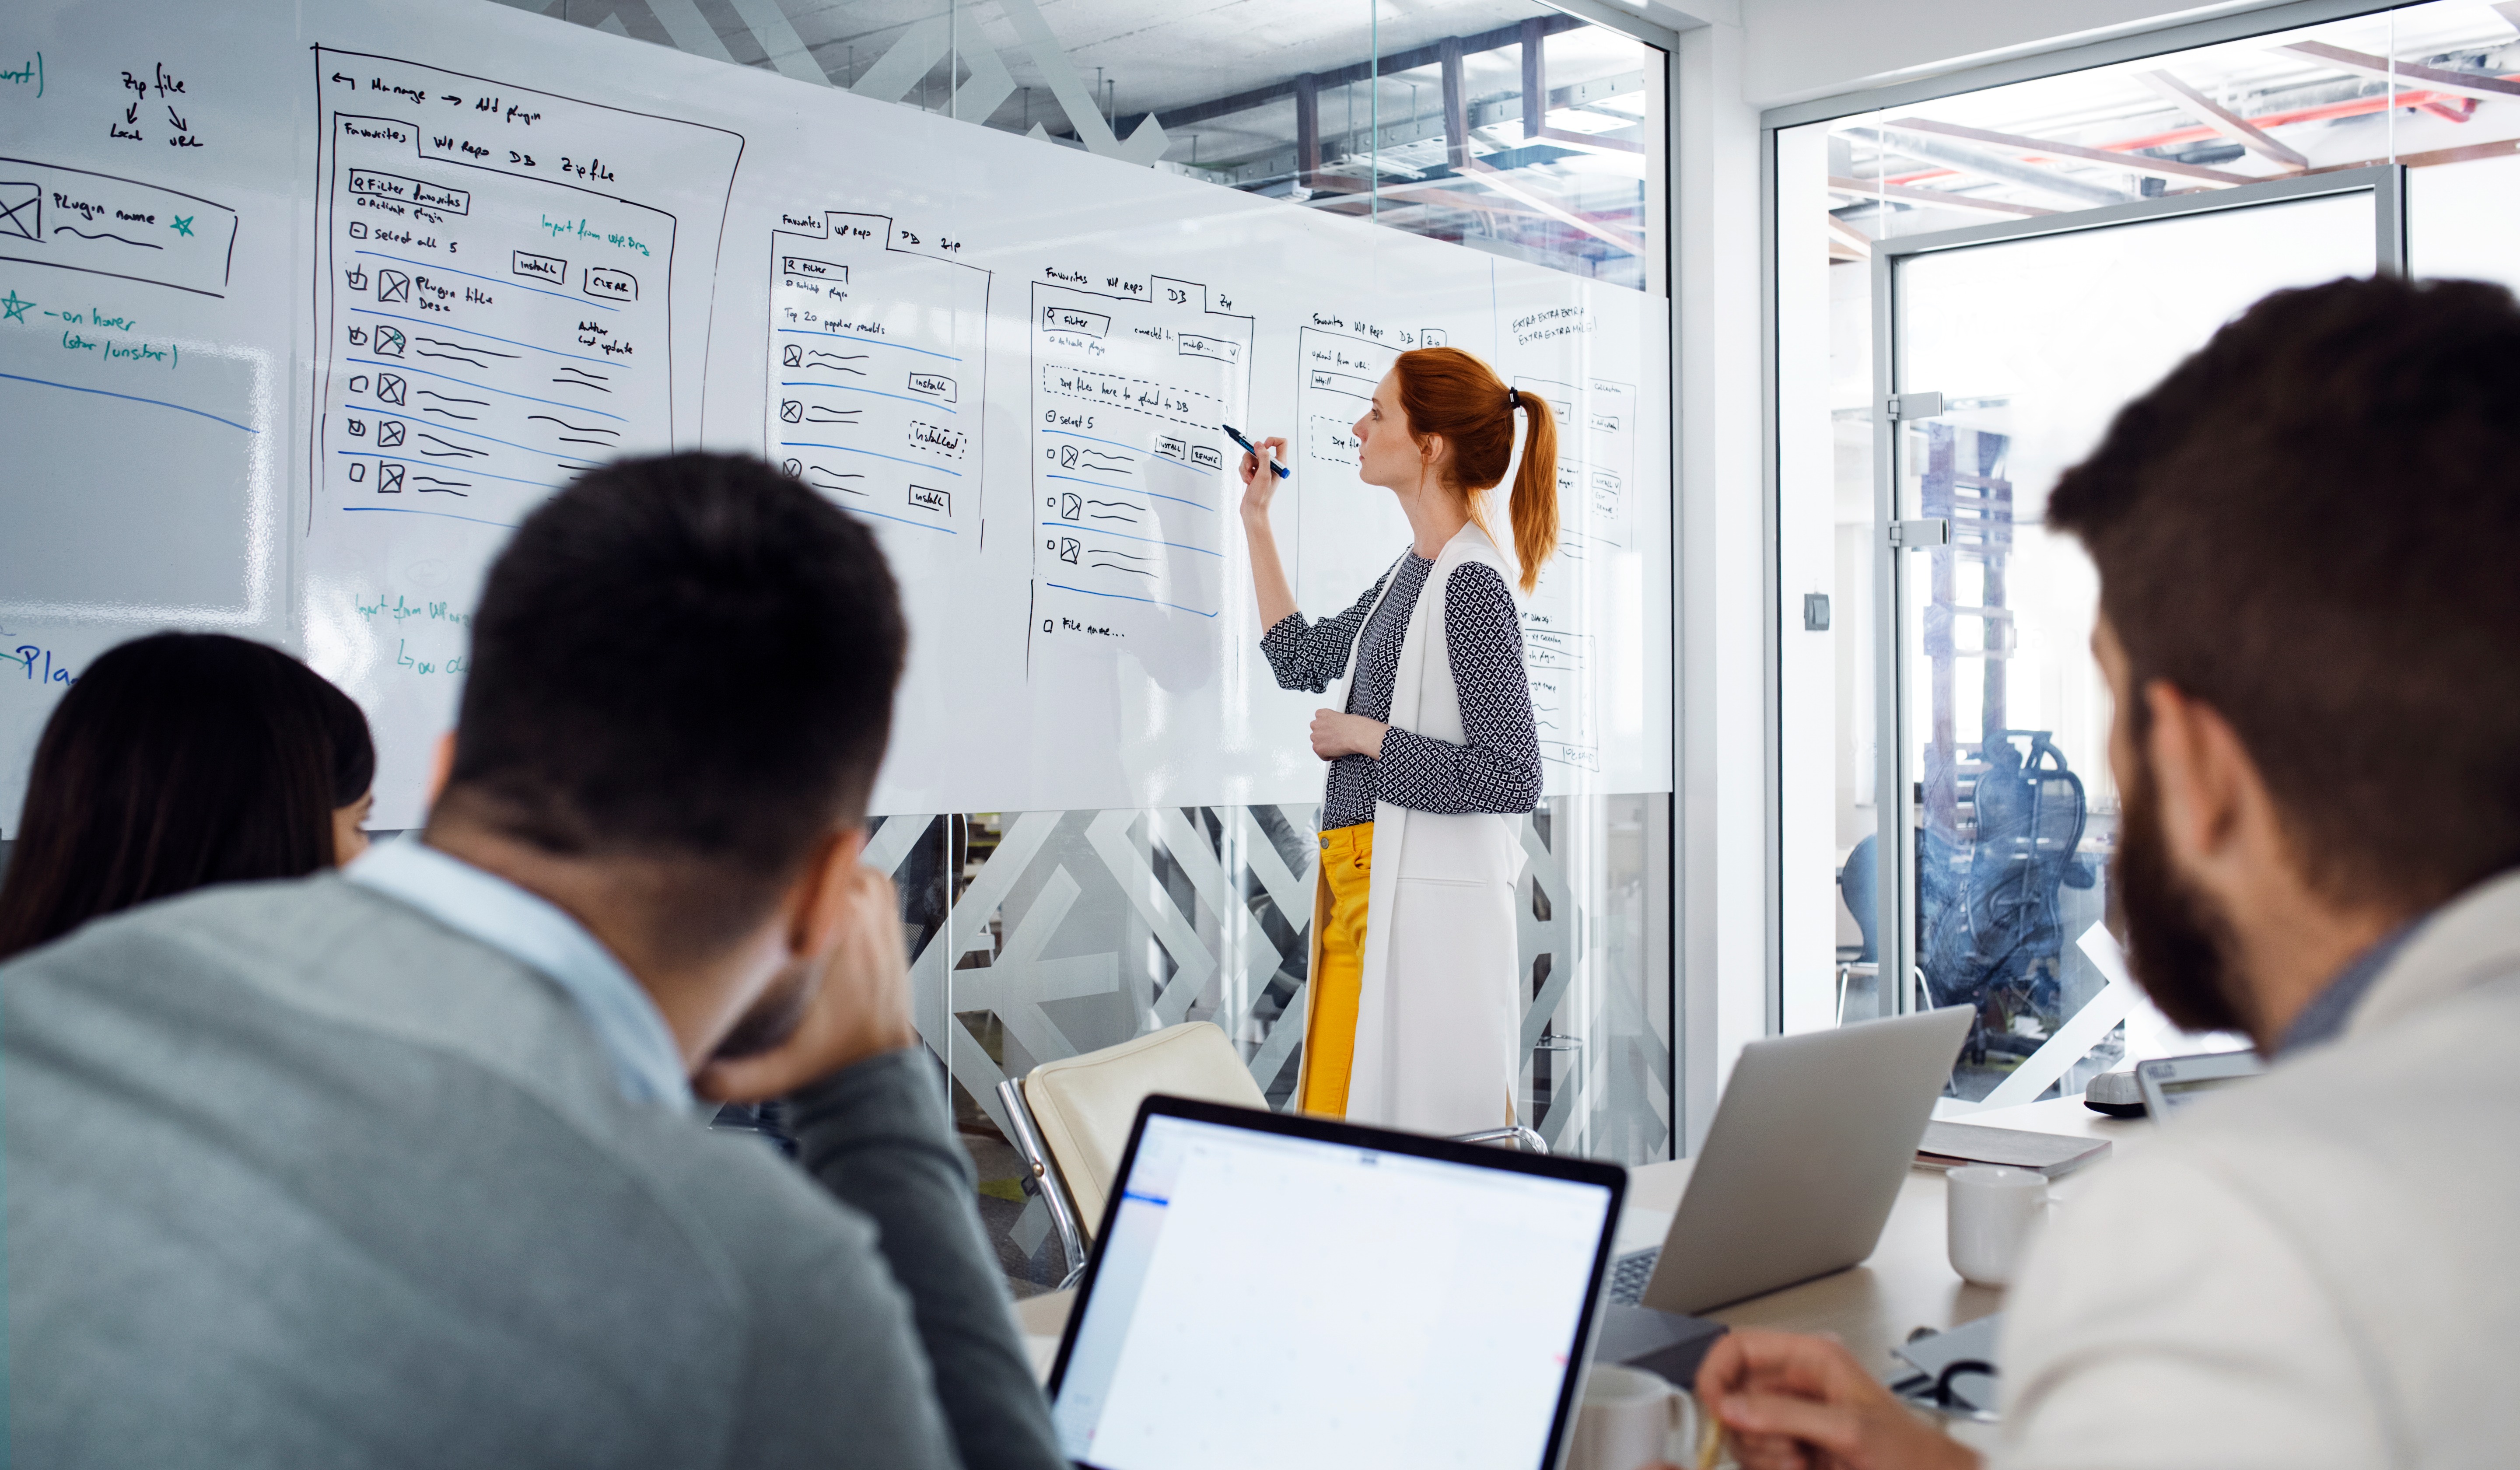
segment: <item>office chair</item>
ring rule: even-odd
[[[2048,731],[1988,731],[1970,799],[1973,820],[1965,841],[1956,841],[1929,827],[1917,832],[1921,966],[1932,1005],[1970,1004],[1980,1013],[1966,1051],[1979,1064],[1994,1050],[2026,1057],[2043,1039],[2012,1035],[2001,1016],[2024,1011],[2040,1018],[2050,1033],[2061,1020],[2062,929],[2057,890],[2092,887],[2096,874],[2076,856],[2088,815],[2085,788]]]
[[[1100,1221],[1141,1101],[1156,1092],[1267,1111],[1267,1098],[1222,1028],[1204,1020],[1163,1028],[1110,1047],[1040,1064],[1023,1078],[1003,1080],[995,1090],[1008,1117],[1010,1140],[1024,1165],[1023,1187],[1044,1199],[1068,1269],[1060,1289],[1074,1285],[1083,1271],[1094,1224]],[[1516,1144],[1526,1151],[1547,1154],[1547,1143],[1529,1128],[1514,1126],[1457,1136],[1457,1141]]]
[[[1855,956],[1841,958],[1836,967],[1836,1023],[1844,1025],[1847,995],[1853,978],[1877,978],[1878,873],[1877,861],[1877,833],[1868,834],[1854,846],[1836,875],[1842,902],[1859,927],[1863,941]]]

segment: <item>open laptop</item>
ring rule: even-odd
[[[1612,1277],[1610,1300],[1677,1314],[1695,1314],[1852,1266],[1870,1255],[1969,1029],[1972,1008],[1956,1006],[1746,1045],[1734,1067],[1662,1246],[1620,1256]]]
[[[1097,1470],[1309,1470],[1439,1464],[1472,1470],[1548,1470],[1570,1431],[1626,1181],[1622,1168],[1156,1095],[1142,1104],[1050,1377],[1054,1423],[1064,1454]]]

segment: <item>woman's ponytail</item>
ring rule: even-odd
[[[1521,464],[1509,495],[1509,513],[1522,592],[1529,596],[1558,541],[1556,426],[1552,407],[1541,394],[1509,387],[1485,362],[1461,349],[1445,346],[1401,352],[1394,363],[1401,404],[1414,436],[1441,435],[1454,451],[1446,483],[1484,531],[1488,529],[1479,495],[1502,481],[1512,456],[1516,409],[1529,415]]]
[[[1556,425],[1550,402],[1539,393],[1508,389],[1509,409],[1517,405],[1528,417],[1528,431],[1508,501],[1515,550],[1522,568],[1520,587],[1526,597],[1534,591],[1542,567],[1556,551],[1558,529]]]

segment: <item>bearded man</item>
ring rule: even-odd
[[[2273,1064],[2270,1076],[2200,1105],[2060,1210],[2009,1294],[2000,1464],[2007,1467],[2499,1466],[2520,1455],[2520,1400],[2507,1381],[2520,1322],[2520,306],[2498,286],[2357,279],[2268,296],[2118,416],[2098,449],[2058,482],[2047,518],[2083,539],[2102,579],[2093,649],[2117,701],[2110,755],[2125,801],[2113,876],[2134,970],[2164,1013],[2191,1030],[2245,1030]],[[1748,1466],[1975,1466],[1979,1457],[1906,1410],[1835,1342],[1745,1331],[1722,1340],[1696,1381]]]

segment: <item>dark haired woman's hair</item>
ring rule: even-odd
[[[376,760],[364,716],[346,695],[284,651],[224,635],[166,633],[128,642],[101,655],[64,695],[44,729],[32,764],[20,833],[0,893],[0,959],[50,941],[98,916],[209,884],[304,875],[335,862],[333,812],[366,793]]]
[[[1413,436],[1441,435],[1453,449],[1447,487],[1461,498],[1472,518],[1487,528],[1478,494],[1502,481],[1512,458],[1515,409],[1529,416],[1528,433],[1508,503],[1514,547],[1521,566],[1520,589],[1528,595],[1557,545],[1556,427],[1550,404],[1541,394],[1510,389],[1484,361],[1461,348],[1437,347],[1403,351],[1395,362],[1399,395]]]

